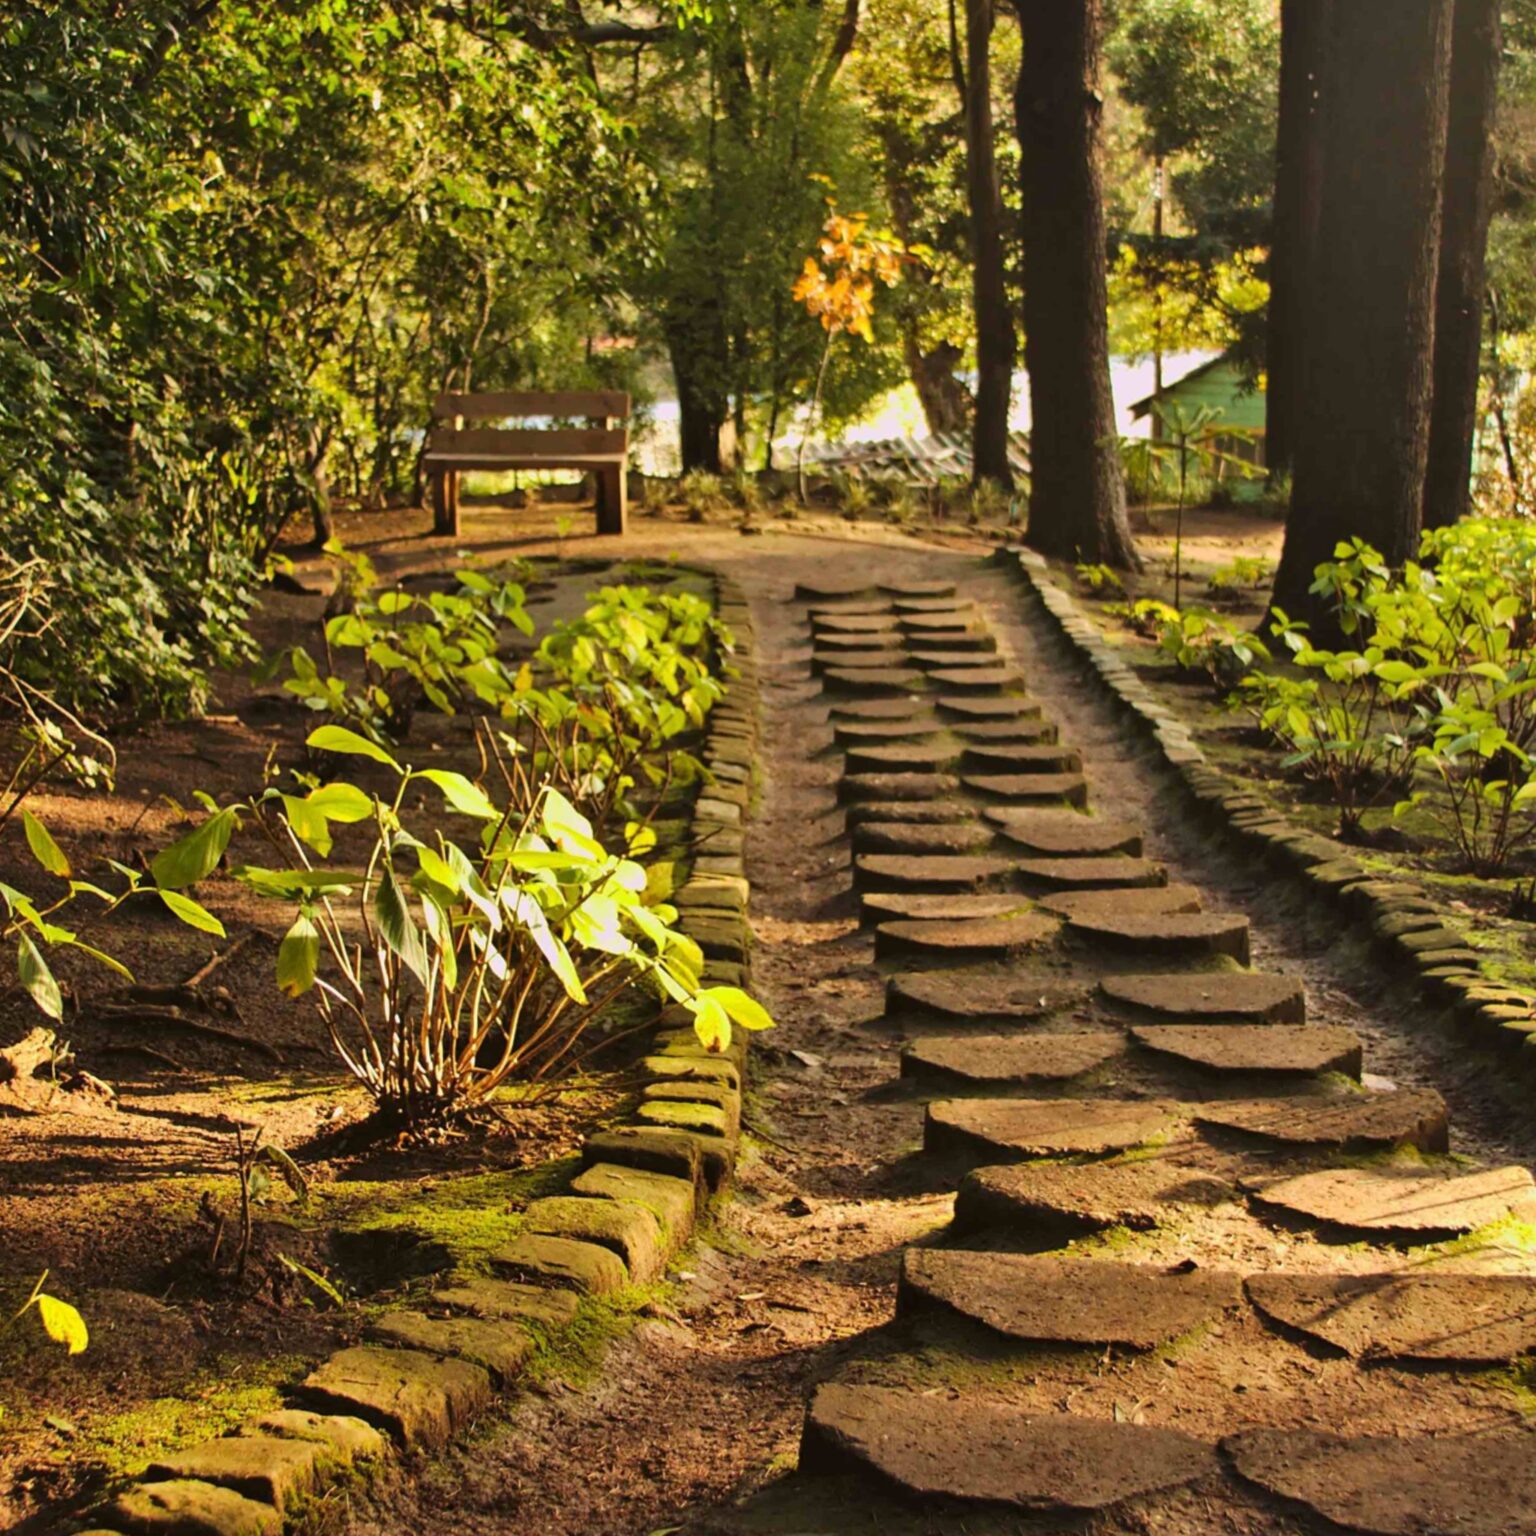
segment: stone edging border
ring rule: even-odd
[[[1102,687],[1153,745],[1200,816],[1246,850],[1255,851],[1303,893],[1326,901],[1369,928],[1375,948],[1414,975],[1426,1000],[1436,1009],[1449,1011],[1478,1044],[1504,1054],[1521,1072],[1536,1076],[1536,999],[1483,976],[1480,956],[1446,920],[1453,915],[1407,879],[1380,876],[1362,867],[1348,846],[1287,821],[1237,781],[1211,765],[1180,718],[1163,705],[1065,589],[1048,580],[1049,563],[1034,551],[1011,546],[993,558],[1013,567],[1050,616],[1066,643],[1097,673]]]
[[[699,1212],[732,1174],[738,1152],[747,1034],[738,1029],[724,1054],[705,1053],[684,1014],[667,1012],[641,1064],[635,1107],[615,1124],[586,1137],[581,1169],[566,1193],[533,1201],[493,1263],[504,1279],[452,1280],[431,1294],[436,1314],[403,1309],[387,1312],[367,1330],[371,1342],[339,1349],[285,1394],[290,1406],[249,1420],[230,1433],[170,1455],[93,1514],[92,1536],[278,1536],[312,1497],[362,1463],[407,1451],[436,1451],[463,1432],[497,1395],[512,1388],[535,1349],[524,1322],[555,1333],[573,1323],[580,1295],[600,1295],[656,1280],[691,1239]],[[690,879],[674,894],[681,929],[701,945],[707,981],[743,985],[750,967],[749,889],[741,851],[758,747],[760,694],[750,608],[739,582],[715,570],[716,612],[735,633],[736,647],[723,696],[711,713],[701,757],[712,776],[692,807]]]

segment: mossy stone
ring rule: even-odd
[[[250,1499],[282,1509],[291,1508],[315,1489],[318,1472],[327,1464],[336,1465],[321,1442],[261,1436],[231,1436],[190,1446],[149,1464],[146,1481],[193,1479],[227,1488]]]
[[[613,1164],[598,1164],[583,1171],[572,1183],[572,1194],[594,1199],[605,1199],[643,1206],[656,1217],[669,1244],[674,1248],[687,1240],[693,1229],[697,1208],[697,1188],[691,1181]]]
[[[619,1126],[590,1136],[583,1145],[583,1161],[587,1166],[607,1162],[703,1181],[711,1189],[718,1188],[729,1174],[732,1161],[731,1150],[722,1138],[651,1123]]]
[[[659,1100],[642,1103],[636,1112],[638,1120],[646,1124],[684,1130],[698,1134],[727,1138],[731,1129],[726,1112],[714,1105],[674,1100]]]
[[[528,1336],[511,1324],[466,1317],[434,1318],[409,1309],[386,1313],[372,1325],[371,1334],[382,1342],[463,1360],[484,1368],[498,1386],[504,1386],[520,1373],[533,1349]]]
[[[564,1326],[575,1320],[579,1305],[576,1295],[570,1291],[481,1277],[467,1277],[459,1283],[434,1290],[430,1297],[434,1304],[483,1318],[509,1322],[527,1321],[549,1327]]]
[[[274,1506],[253,1500],[229,1488],[188,1478],[135,1485],[125,1490],[102,1509],[101,1515],[116,1531],[135,1536],[280,1536],[284,1520]]]
[[[298,1390],[302,1398],[323,1407],[353,1413],[389,1433],[407,1447],[440,1448],[492,1400],[489,1374],[476,1364],[418,1351],[366,1345],[339,1350],[307,1377]]]
[[[498,1269],[541,1285],[559,1285],[597,1297],[623,1289],[630,1281],[622,1259],[612,1249],[566,1237],[553,1237],[534,1232],[522,1232],[491,1255],[491,1263]]]
[[[646,1206],[618,1200],[597,1200],[561,1195],[533,1202],[525,1214],[526,1229],[530,1234],[575,1239],[600,1245],[621,1256],[631,1278],[644,1283],[659,1273],[664,1261],[660,1222]]]
[[[333,1461],[345,1465],[382,1456],[388,1448],[388,1442],[379,1431],[362,1420],[353,1416],[320,1414],[298,1409],[281,1409],[257,1417],[240,1428],[241,1435],[257,1435],[318,1442],[324,1446]]]

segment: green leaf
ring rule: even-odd
[[[733,1022],[750,1031],[760,1031],[773,1028],[774,1022],[766,1009],[742,989],[732,986],[713,986],[700,993],[701,997],[713,999],[723,1007]]]
[[[68,879],[71,874],[71,868],[68,860],[45,826],[24,808],[22,814],[25,837],[34,857],[42,868],[49,873]]]
[[[328,870],[276,870],[254,866],[239,866],[231,871],[232,876],[261,895],[282,899],[295,899],[311,893],[327,893],[344,894],[362,881],[361,875],[344,871]]]
[[[288,997],[297,998],[310,990],[315,983],[322,940],[318,929],[308,912],[301,912],[281,941],[277,958],[277,984]]]
[[[157,893],[168,909],[182,922],[192,928],[222,937],[226,936],[225,928],[217,918],[195,900],[175,890],[161,889]]]
[[[391,868],[386,865],[374,896],[373,909],[375,920],[386,945],[421,982],[425,985],[428,967],[426,947],[421,933],[411,917],[406,899]]]
[[[308,803],[324,814],[329,820],[346,824],[353,824],[369,819],[374,813],[376,803],[374,797],[358,787],[346,782],[335,782],[315,789],[307,797]]]
[[[40,1010],[48,1017],[57,1020],[62,1020],[62,993],[55,978],[29,934],[23,932],[18,937],[17,967],[19,980]]]
[[[329,855],[334,845],[329,823],[323,810],[316,807],[307,799],[300,799],[284,794],[281,798],[286,819],[294,834],[323,858]]]
[[[338,1307],[345,1307],[345,1298],[335,1284],[312,1269],[285,1254],[280,1253],[276,1256],[282,1264],[291,1271],[301,1276],[312,1284]]]
[[[156,885],[164,891],[175,891],[197,884],[214,870],[226,851],[236,826],[236,811],[230,807],[217,812],[196,829],[157,855],[151,864],[151,873]]]
[[[51,1295],[40,1292],[35,1299],[41,1323],[49,1338],[65,1347],[69,1355],[81,1354],[89,1345],[89,1333],[83,1317],[75,1307]]]
[[[317,728],[306,739],[306,745],[313,750],[365,757],[384,764],[399,772],[404,771],[396,760],[380,746],[355,732],[340,726],[328,725]]]
[[[429,769],[416,772],[411,777],[426,779],[439,789],[450,806],[458,812],[485,820],[498,820],[501,814],[483,791],[464,775],[453,771]]]

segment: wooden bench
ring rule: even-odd
[[[627,475],[629,394],[619,391],[554,393],[530,392],[445,393],[436,400],[423,464],[431,479],[436,533],[459,536],[460,475],[466,470],[577,469],[595,474],[597,488],[597,532],[623,535],[627,522]],[[500,421],[510,418],[573,418],[587,420],[586,428],[511,428],[465,425],[479,421]]]

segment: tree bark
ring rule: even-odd
[[[1266,464],[1272,476],[1289,475],[1294,467],[1295,420],[1301,397],[1304,339],[1301,327],[1310,269],[1316,249],[1322,162],[1321,108],[1330,0],[1282,0],[1281,60],[1276,173],[1270,265],[1270,296],[1268,312]]]
[[[720,434],[729,414],[729,398],[726,386],[728,371],[724,333],[718,310],[701,304],[682,317],[674,317],[666,326],[668,349],[677,387],[682,471],[700,470],[719,475],[722,469]]]
[[[1443,217],[1435,317],[1433,395],[1423,509],[1424,526],[1437,527],[1454,523],[1470,512],[1472,459],[1477,428],[1486,282],[1486,252],[1493,197],[1495,124],[1502,39],[1500,0],[1456,0],[1453,27]]]
[[[978,375],[973,426],[973,482],[991,480],[1011,491],[1013,479],[1008,453],[1008,422],[1016,347],[1014,328],[1007,297],[1002,202],[997,172],[992,107],[990,48],[995,22],[994,0],[966,0],[966,58],[964,100],[967,152],[967,183],[973,250],[973,301]]]
[[[955,371],[962,360],[962,352],[953,343],[943,340],[927,351],[922,348],[913,324],[904,338],[904,353],[909,375],[916,391],[930,435],[957,434],[967,431],[971,420],[972,396]]]
[[[1102,192],[1100,62],[1103,0],[1014,0],[1025,46],[1015,99],[1021,159],[1025,356],[1032,404],[1031,489],[1027,542],[1045,554],[1134,569],[1140,562],[1129,529],[1109,368],[1106,237]]]
[[[1311,623],[1320,642],[1336,636],[1333,612],[1309,591],[1316,565],[1332,558],[1336,541],[1357,535],[1376,547],[1390,563],[1400,563],[1415,551],[1422,510],[1431,406],[1434,320],[1448,113],[1452,0],[1350,0],[1333,8],[1329,29],[1329,81],[1323,108],[1323,169],[1317,252],[1305,300],[1306,363],[1297,427],[1292,505],[1274,596],[1276,604]]]

